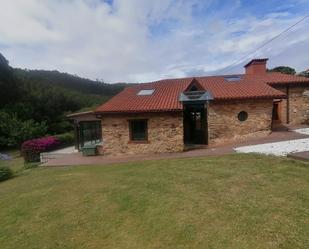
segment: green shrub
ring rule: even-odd
[[[15,147],[20,145],[24,141],[33,138],[42,136],[46,133],[47,127],[44,122],[38,123],[31,119],[29,120],[22,120],[18,118],[16,114],[12,113],[8,113],[0,110],[0,146],[7,147]]]
[[[8,179],[12,177],[13,175],[13,171],[11,169],[7,167],[1,166],[0,169],[0,182]]]
[[[25,141],[22,145],[21,148],[21,152],[25,160],[25,162],[40,162],[40,153],[45,152],[46,152],[58,149],[74,144],[74,137],[73,133],[65,133],[63,134],[39,138]]]
[[[56,137],[60,142],[61,146],[73,145],[74,143],[74,133],[72,132],[67,132],[69,133],[65,133],[53,136]]]

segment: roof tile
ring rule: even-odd
[[[215,100],[255,99],[262,98],[281,98],[286,95],[270,86],[281,84],[298,84],[302,83],[309,84],[309,78],[278,73],[264,73],[266,74],[254,75],[250,75],[242,74],[239,81],[229,81],[224,78],[227,76],[188,77],[190,78],[169,79],[161,80],[154,82],[140,84],[126,88],[107,102],[97,108],[95,112],[110,113],[126,112],[125,113],[145,112],[178,111],[182,110],[182,105],[179,101],[179,95],[188,88],[193,79],[196,79],[205,90],[210,92]],[[145,90],[148,89],[155,89],[154,93],[151,95],[136,95],[141,90]]]

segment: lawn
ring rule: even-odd
[[[0,166],[5,166],[11,168],[14,172],[19,171],[23,169],[25,165],[24,162],[24,161],[20,154],[20,151],[16,150],[11,150],[7,151],[0,151],[0,152],[11,156],[14,160],[0,160]]]
[[[121,248],[140,249],[163,248],[216,248],[220,249],[231,248],[239,249],[246,248],[282,248],[309,248],[309,164],[281,158],[237,154],[228,156],[144,162],[102,166],[87,166],[27,169],[19,172],[16,178],[0,183],[0,247],[4,249],[29,248],[34,249],[99,248]]]

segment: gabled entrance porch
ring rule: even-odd
[[[183,118],[184,130],[184,143],[187,145],[206,145],[208,144],[208,140],[207,117],[207,109],[206,109],[204,104],[202,103],[200,104],[184,104]]]
[[[196,79],[193,79],[191,83],[188,87],[184,92],[180,94],[180,101],[183,105],[183,117],[184,137],[184,141],[185,149],[191,148],[202,147],[208,145],[208,123],[207,116],[208,118],[207,108],[209,101],[213,99],[212,95],[202,87]]]

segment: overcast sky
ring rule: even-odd
[[[10,62],[11,66],[24,68],[56,70],[94,79],[101,79],[107,82],[145,82],[162,78],[205,75],[223,72],[220,70],[237,60],[309,13],[309,0],[246,0],[231,0],[227,1],[207,0],[91,0],[0,0],[0,51]],[[309,18],[251,57],[269,57],[268,66],[289,65],[300,71],[309,68]],[[223,73],[242,72],[242,64]]]

